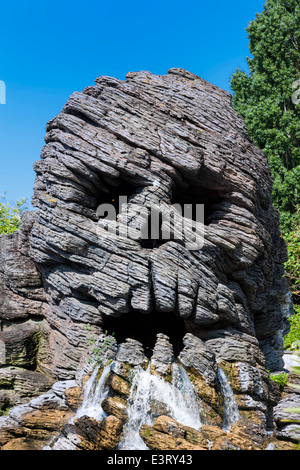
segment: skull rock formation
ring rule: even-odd
[[[283,266],[287,256],[286,246],[280,235],[278,213],[271,204],[272,181],[266,157],[252,142],[242,119],[232,110],[230,94],[181,69],[170,69],[168,75],[159,76],[146,72],[129,73],[124,81],[109,77],[99,77],[93,86],[72,94],[60,113],[48,123],[41,158],[33,165],[37,175],[34,189],[33,204],[38,210],[24,214],[20,231],[12,235],[0,237],[1,270],[0,275],[1,356],[0,383],[2,406],[17,405],[48,390],[55,381],[73,381],[87,349],[88,325],[96,335],[107,329],[122,344],[128,337],[141,343],[149,358],[159,333],[162,342],[155,352],[158,361],[165,353],[171,355],[168,341],[163,343],[164,334],[170,339],[176,357],[181,353],[189,367],[209,374],[210,368],[205,366],[212,355],[234,367],[241,407],[266,412],[276,403],[265,368],[276,371],[283,367],[283,336],[288,330],[288,318],[291,313],[291,301]],[[174,205],[205,208],[202,224],[193,212],[188,221],[184,214],[173,210]],[[158,370],[168,371],[167,358],[156,366]],[[154,237],[150,235],[152,225],[159,228]]]

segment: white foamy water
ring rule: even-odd
[[[106,380],[110,372],[111,365],[107,365],[104,369],[98,382],[97,378],[100,366],[96,367],[87,382],[85,386],[83,403],[77,411],[72,421],[80,417],[85,415],[96,419],[100,421],[105,415],[105,414],[101,406],[102,401],[107,397],[109,390]]]
[[[223,430],[229,431],[231,427],[236,421],[240,419],[240,416],[233,392],[228,381],[226,376],[223,370],[219,366],[218,368],[217,375],[219,383],[221,388],[221,392],[223,399],[224,403],[223,418]]]
[[[172,369],[172,381],[167,383],[164,379],[150,373],[150,363],[146,371],[140,367],[133,368],[131,395],[128,400],[128,421],[125,425],[123,435],[118,449],[127,450],[149,450],[138,433],[143,424],[152,425],[158,416],[165,414],[181,424],[200,430],[202,424],[200,415],[201,411],[201,402],[197,396],[194,387],[185,370],[181,365],[173,362]],[[99,379],[99,367],[96,367],[85,385],[83,402],[71,422],[80,417],[86,415],[101,421],[106,415],[101,406],[102,401],[109,395],[110,389],[106,382],[112,366],[108,364],[104,369]],[[218,378],[224,402],[224,412],[223,429],[229,431],[233,423],[240,418],[239,413],[232,390],[222,369],[218,367]]]
[[[180,366],[174,363],[172,367],[172,382],[170,383],[159,377],[150,373],[150,364],[146,370],[137,367],[134,371],[131,394],[129,399],[128,416],[129,419],[124,429],[124,436],[119,446],[120,449],[127,450],[147,450],[148,448],[140,437],[139,432],[141,425],[145,424],[152,425],[157,416],[153,410],[153,403],[158,403],[167,410],[167,415],[184,425],[189,426],[198,430],[202,427],[200,416],[199,404],[192,384],[185,370]]]

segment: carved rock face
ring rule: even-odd
[[[266,427],[273,421],[281,428],[282,420],[269,412],[280,400],[279,388],[265,369],[277,370],[283,367],[283,336],[286,332],[291,305],[283,264],[287,256],[285,244],[279,233],[278,215],[271,203],[272,180],[265,155],[253,145],[242,120],[232,109],[230,94],[181,69],[172,69],[167,76],[155,76],[148,72],[130,73],[124,81],[106,77],[97,78],[95,85],[71,96],[59,115],[48,123],[45,146],[35,168],[37,174],[33,202],[39,210],[24,213],[19,231],[0,238],[0,411],[10,408],[9,414],[0,417],[0,445],[7,449],[29,447],[28,438],[47,440],[64,427],[53,448],[90,448],[94,446],[109,449],[117,447],[122,428],[128,417],[127,400],[133,389],[131,375],[133,370],[149,367],[149,373],[170,382],[175,361],[182,366],[201,404],[202,435],[192,433],[190,442],[182,443],[188,448],[208,439],[215,444],[211,449],[248,448],[250,438],[254,447],[265,448]],[[103,377],[110,391],[102,405],[109,416],[100,424],[83,416],[72,425],[68,421],[83,398],[83,388],[91,368],[87,355],[95,347],[110,371]],[[160,414],[169,414],[167,403],[152,399],[151,410],[158,418],[153,427],[141,426],[139,435],[151,438],[153,447],[174,448],[173,430],[186,433],[188,429]],[[224,382],[229,382],[241,418],[227,438],[221,428],[225,415]],[[257,429],[262,429],[261,442],[257,442]],[[92,334],[97,342],[89,346]],[[286,439],[286,429],[278,434]]]
[[[115,333],[119,342],[130,336],[152,349],[158,332],[167,334],[179,353],[184,335],[189,332],[204,340],[215,353],[229,361],[243,361],[252,365],[263,364],[265,359],[276,369],[281,366],[282,338],[290,308],[287,284],[282,278],[286,249],[278,228],[278,216],[271,204],[272,181],[265,155],[254,146],[240,117],[232,110],[230,94],[181,69],[171,69],[167,76],[157,76],[147,72],[129,73],[124,81],[106,77],[97,78],[95,85],[71,96],[60,114],[48,123],[42,158],[35,164],[36,178],[33,202],[39,209],[30,237],[30,256],[38,265],[48,297],[46,318],[52,330],[51,341],[55,372],[61,377],[69,377],[77,367],[86,335],[84,325],[89,323],[96,332],[101,327]],[[178,213],[171,227],[171,237],[161,236],[170,227],[163,217],[170,214],[174,204],[204,205],[204,225],[193,225],[204,235],[202,244],[193,246],[193,231],[190,226],[181,239],[175,235],[187,220]],[[143,237],[151,225],[149,217],[158,216],[159,237],[155,240]],[[104,203],[115,209],[116,221],[98,217],[106,211]]]

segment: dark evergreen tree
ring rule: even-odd
[[[234,93],[233,100],[233,106],[244,118],[254,142],[265,152],[268,157],[274,181],[274,188],[273,195],[274,205],[280,210],[282,226],[285,230],[291,227],[293,223],[300,223],[300,51],[300,0],[267,0],[263,9],[249,25],[247,30],[249,37],[249,49],[252,56],[247,58],[249,73],[238,69],[231,78],[231,87]]]

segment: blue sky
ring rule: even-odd
[[[170,67],[184,68],[214,84],[230,91],[229,79],[237,67],[247,70],[246,58],[249,54],[246,27],[263,8],[265,2],[261,0],[233,0],[206,2],[199,0],[151,0],[77,1],[50,0],[51,2],[17,0],[1,4],[0,58],[0,79],[6,84],[6,104],[0,104],[0,196],[6,190],[8,200],[12,202],[24,197],[31,199],[35,175],[32,166],[39,157],[44,141],[46,123],[58,114],[71,93],[93,84],[96,77],[104,75],[125,79],[127,71],[148,70],[157,74],[166,74]]]

